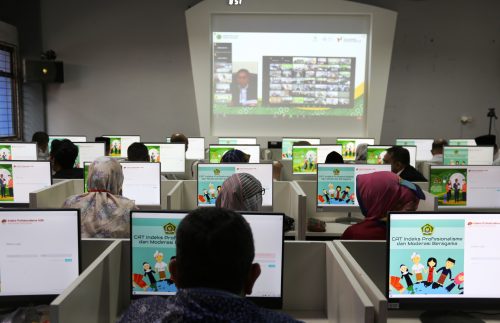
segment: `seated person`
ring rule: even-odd
[[[420,172],[410,165],[410,155],[408,150],[400,146],[394,146],[389,148],[383,159],[384,164],[390,164],[392,172],[397,174],[403,179],[413,182],[426,182],[427,180]]]
[[[433,158],[428,162],[435,164],[443,164],[443,156],[444,146],[448,146],[448,141],[444,139],[435,139],[433,142],[431,151]]]
[[[77,146],[68,139],[64,139],[53,145],[53,149],[50,154],[51,154],[53,163],[53,169],[54,173],[53,178],[60,179],[83,179],[83,168],[75,168],[75,163],[78,156],[79,151]]]
[[[48,160],[49,154],[48,147],[49,137],[47,133],[43,132],[40,131],[33,134],[32,138],[32,142],[36,142],[37,144],[37,159],[40,160]]]
[[[121,166],[119,162],[109,157],[99,157],[89,166],[87,182],[88,192],[81,195],[70,196],[63,204],[62,208],[73,208],[80,209],[81,213],[81,238],[129,238],[130,230],[130,211],[136,209],[135,202],[125,197],[121,196],[124,177]]]
[[[364,144],[359,144],[356,148],[356,152],[355,163],[358,164],[365,164],[367,159],[367,152],[368,144],[366,144],[362,143]]]
[[[255,106],[257,103],[257,75],[253,73],[246,69],[239,69],[233,76],[233,81],[230,86],[232,97],[231,105],[236,106]]]
[[[475,138],[475,143],[476,141],[477,146],[493,146],[494,148],[493,165],[500,165],[500,156],[498,147],[496,143],[496,136],[494,135],[484,135]]]
[[[216,203],[216,207],[220,207],[238,211],[257,211],[261,209],[262,205],[262,195],[264,192],[260,181],[250,174],[244,173],[237,173],[232,175],[225,180],[217,197]]]
[[[148,162],[150,161],[150,157],[149,152],[147,146],[142,143],[138,142],[135,142],[128,147],[127,152],[127,160],[130,161],[143,161]]]
[[[231,149],[226,152],[222,157],[220,161],[222,163],[248,163],[250,159],[250,155],[249,155],[245,153],[240,150],[235,149]]]
[[[251,228],[242,216],[232,211],[218,208],[198,208],[187,215],[179,224],[176,234],[176,258],[170,261],[169,268],[172,279],[178,288],[177,294],[168,298],[156,297],[144,298],[134,301],[119,322],[123,323],[132,322],[298,322],[285,314],[260,308],[244,297],[252,293],[252,289],[261,272],[260,265],[254,262],[255,250]]]
[[[174,133],[170,138],[170,143],[184,143],[185,145],[185,151],[189,150],[188,149],[189,140],[188,139],[184,134],[180,133]]]
[[[105,156],[109,156],[111,147],[111,142],[110,138],[106,137],[95,137],[95,142],[104,142],[105,144]]]
[[[357,176],[356,197],[360,206],[361,211],[365,218],[362,222],[353,225],[347,228],[340,239],[363,240],[386,240],[387,216],[388,211],[416,211],[420,200],[425,198],[424,194],[418,186],[401,179],[395,174],[391,172],[386,171],[384,172],[376,172]]]
[[[325,164],[344,164],[344,161],[342,156],[338,153],[334,151],[331,151],[327,156],[325,160]]]

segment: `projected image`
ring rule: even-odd
[[[14,181],[13,176],[12,165],[8,164],[1,164],[0,167],[0,202],[14,202]]]
[[[115,157],[121,157],[122,153],[122,147],[121,138],[110,138],[110,156]]]
[[[12,160],[12,149],[11,145],[0,145],[0,160]]]
[[[360,117],[364,115],[366,54],[367,48],[367,34],[264,33],[213,32],[213,83],[212,102],[213,114],[217,116],[238,115],[263,115],[297,117],[345,116]]]
[[[467,168],[456,168],[450,169],[442,168],[440,169],[436,168],[431,170],[430,179],[430,193],[438,197],[438,205],[443,206],[467,206]]]

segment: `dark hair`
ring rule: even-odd
[[[47,133],[46,132],[38,131],[40,132],[35,132],[32,137],[32,142],[35,142],[42,146],[45,145],[47,145],[49,141],[49,137]]]
[[[293,142],[292,146],[311,146],[311,143],[307,141],[296,141],[298,142]]]
[[[170,139],[170,143],[184,143],[185,145],[185,149],[187,152],[189,141],[188,139],[184,134],[180,133],[175,133],[171,135]]]
[[[60,140],[60,144],[56,144],[56,147],[52,146],[51,148],[56,150],[51,150],[51,154],[54,158],[54,162],[58,164],[62,169],[70,169],[74,168],[75,162],[78,156],[79,149],[74,143],[67,139]]]
[[[149,162],[150,158],[148,148],[144,144],[139,142],[135,142],[128,147],[127,152],[127,159],[130,161],[145,161]]]
[[[405,166],[408,166],[410,163],[410,156],[409,151],[401,146],[394,146],[387,149],[387,153],[390,154],[392,161],[395,162],[399,161],[401,163]]]
[[[455,264],[455,260],[452,258],[448,258],[447,261],[449,261],[453,263],[454,264]]]
[[[55,154],[61,145],[62,141],[63,140],[55,139],[53,140],[52,141],[50,147],[50,154],[49,154],[52,159],[56,158],[55,157]]]
[[[107,137],[95,137],[95,142],[104,142],[105,144],[106,155],[108,155],[110,151],[111,145],[111,139]]]
[[[238,74],[243,72],[247,74],[248,75],[250,75],[250,73],[248,69],[243,68],[239,70],[236,72],[236,75],[238,75]]]
[[[448,145],[448,141],[445,139],[435,139],[432,144],[432,150],[437,150],[442,151],[444,147]]]
[[[338,153],[334,151],[331,151],[327,156],[325,160],[325,164],[343,164],[344,162],[343,157]]]
[[[436,267],[437,263],[437,259],[433,257],[431,257],[427,260],[427,264],[431,261],[433,261],[435,264]]]
[[[250,155],[246,154],[240,150],[235,149],[231,149],[226,152],[222,157],[220,162],[223,163],[247,163],[249,160]]]
[[[254,243],[251,229],[249,225],[241,215],[230,210],[219,208],[198,208],[187,215],[179,224],[176,235],[176,256],[178,272],[176,283],[182,288],[192,288],[199,287],[219,289],[238,294],[242,291],[254,258]]]

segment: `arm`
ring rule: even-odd
[[[437,273],[443,270],[445,267],[442,267],[440,268],[435,272]]]

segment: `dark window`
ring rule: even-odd
[[[18,137],[19,135],[17,128],[18,102],[17,89],[17,74],[15,60],[15,48],[11,46],[0,44],[0,138],[5,137]]]

